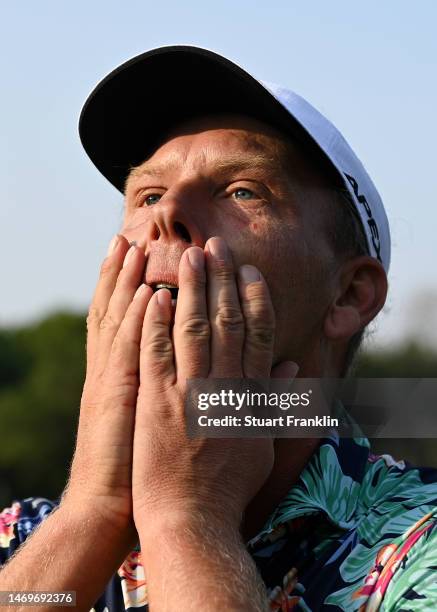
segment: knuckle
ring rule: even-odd
[[[275,329],[275,325],[274,312],[265,301],[261,301],[258,303],[252,303],[250,309],[245,312],[246,318],[246,328],[247,342],[253,345],[266,348],[271,347],[274,341]]]
[[[106,374],[114,381],[120,380],[136,376],[138,371],[139,363],[138,358],[140,349],[138,340],[130,338],[121,338],[116,336],[113,341],[111,349],[111,353]]]
[[[138,389],[138,377],[136,373],[127,373],[119,380],[114,380],[114,377],[107,381],[104,398],[99,407],[99,414],[103,416],[114,412],[114,406],[130,406],[134,404]]]
[[[173,355],[173,348],[172,343],[169,337],[167,336],[157,334],[147,339],[147,341],[143,343],[142,349],[153,355],[157,355],[159,357],[164,359]]]
[[[261,282],[252,283],[246,287],[246,298],[247,302],[251,305],[268,307],[271,302],[267,287]]]
[[[132,343],[126,343],[119,340],[114,340],[110,352],[110,357],[102,374],[98,386],[104,398],[108,400],[113,397],[115,392],[119,396],[123,396],[123,390],[127,392],[131,388],[138,384],[138,377],[139,363],[137,358],[138,354],[138,348]]]
[[[261,326],[268,328],[275,328],[275,318],[273,309],[268,306],[270,305],[263,301],[256,302],[252,301],[244,310],[248,325],[252,325],[256,327]]]
[[[193,336],[200,339],[204,339],[208,340],[210,336],[210,329],[209,322],[205,318],[201,317],[197,317],[193,316],[186,320],[181,323],[181,333],[184,335]]]
[[[95,306],[91,306],[88,313],[86,320],[86,324],[88,331],[99,325],[102,318],[102,314],[100,310],[96,307]]]
[[[107,313],[100,322],[99,326],[101,330],[114,330],[118,328],[119,327],[119,323],[111,314]]]
[[[255,285],[247,287],[247,299],[243,303],[243,308],[246,318],[254,322],[255,325],[259,325],[263,323],[266,327],[274,327],[275,323],[275,313],[268,294],[262,285]]]
[[[269,348],[273,345],[274,337],[274,327],[266,325],[260,323],[251,327],[247,336],[247,341],[252,344],[258,347]]]
[[[226,305],[219,308],[216,314],[215,321],[215,325],[220,329],[226,332],[231,333],[241,333],[243,329],[244,322],[243,317],[241,310],[237,307],[230,305]]]
[[[226,262],[219,261],[214,262],[213,270],[214,274],[219,281],[226,282],[235,281],[234,271],[231,265]]]
[[[106,408],[113,409],[113,400],[120,397],[129,396],[138,389],[138,377],[136,371],[124,373],[118,380],[112,380],[112,383],[108,387],[103,405]]]

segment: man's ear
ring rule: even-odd
[[[324,330],[326,337],[334,341],[347,340],[373,320],[384,305],[388,287],[387,278],[384,268],[376,259],[368,256],[360,256],[347,261],[338,272],[336,293],[333,301],[325,319]]]

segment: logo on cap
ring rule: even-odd
[[[359,195],[359,187],[357,182],[355,178],[348,174],[344,173],[347,179],[351,185],[353,189],[355,195],[359,203],[362,204],[365,210],[368,217],[367,222],[369,226],[371,234],[371,240],[377,256],[377,258],[382,264],[381,253],[380,255],[381,244],[379,234],[378,227],[374,218],[369,204],[366,198],[363,194]]]

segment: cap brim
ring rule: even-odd
[[[100,82],[89,96],[82,110],[79,122],[80,137],[87,154],[98,169],[119,191],[124,192],[125,182],[131,168],[139,164],[147,158],[168,130],[180,123],[196,116],[219,113],[237,113],[253,117],[292,134],[308,146],[316,146],[319,155],[325,156],[306,131],[263,85],[234,63],[211,51],[191,46],[168,46],[146,52],[121,65]]]

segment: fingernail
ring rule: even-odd
[[[199,271],[204,268],[204,256],[203,251],[199,248],[190,248],[187,254],[190,264],[192,268]]]
[[[227,246],[223,239],[215,237],[208,241],[208,247],[209,251],[214,258],[221,260],[226,260],[228,251]]]
[[[123,264],[123,268],[125,268],[128,264],[130,260],[131,260],[134,253],[135,253],[136,247],[134,244],[133,246],[131,246],[126,255]]]
[[[259,281],[261,278],[260,274],[257,268],[251,265],[243,265],[239,270],[240,276],[242,280],[245,284],[248,284]]]
[[[294,378],[296,377],[299,370],[299,368],[298,364],[292,361],[288,361],[286,362],[285,362],[289,378]]]
[[[157,293],[157,299],[160,306],[164,306],[168,304],[169,296],[171,295],[169,290],[167,289],[159,289]]]
[[[109,245],[107,253],[107,257],[111,255],[114,251],[120,240],[120,237],[117,233],[112,239]]]
[[[146,289],[146,285],[144,284],[142,284],[136,291],[136,292],[133,299],[135,300],[142,297],[144,294]]]

